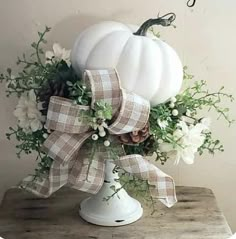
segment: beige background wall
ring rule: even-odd
[[[16,57],[24,52],[28,52],[30,43],[37,38],[37,30],[42,30],[45,24],[54,28],[49,35],[49,45],[57,41],[67,48],[71,48],[77,34],[86,26],[104,19],[113,19],[128,23],[139,24],[148,18],[156,16],[159,11],[161,15],[173,10],[177,15],[177,29],[161,29],[162,38],[172,45],[178,52],[184,64],[188,65],[198,80],[206,79],[211,89],[216,89],[224,84],[228,92],[236,95],[236,62],[235,58],[236,50],[236,0],[198,0],[196,5],[192,10],[186,7],[186,0],[115,0],[86,1],[78,0],[0,0],[0,71],[14,64]],[[235,144],[236,124],[229,129],[222,121],[212,123],[216,136],[220,136],[225,146],[225,152],[214,157],[207,155],[196,159],[196,163],[191,166],[182,164],[175,166],[170,163],[165,166],[166,171],[171,174],[179,185],[189,185],[209,187],[214,191],[220,206],[224,212],[234,232],[236,229],[236,171]],[[32,171],[35,164],[33,157],[26,157],[20,160],[15,157],[14,142],[7,141],[4,136],[8,126],[15,123],[12,114],[16,101],[15,99],[7,99],[4,95],[4,85],[0,85],[0,187],[0,199],[6,189],[15,184],[23,177]],[[231,105],[233,117],[236,118],[235,103]]]

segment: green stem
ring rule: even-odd
[[[229,95],[224,93],[218,92],[214,93],[211,93],[196,99],[197,100],[201,100],[207,98],[211,96],[217,97],[222,96],[227,96]]]
[[[25,60],[18,59],[18,62],[16,62],[20,64],[21,63],[28,65],[31,65],[29,66],[34,65],[36,64],[33,62],[29,62]]]
[[[154,25],[168,26],[172,25],[172,22],[175,20],[176,16],[174,13],[167,13],[169,14],[165,14],[164,16],[153,19],[149,19],[145,21],[135,33],[132,34],[136,35],[141,36],[146,36],[146,34],[149,28]],[[168,16],[170,17],[168,18],[164,18]]]
[[[41,40],[39,40],[36,47],[36,53],[37,59],[39,63],[41,66],[41,67],[45,68],[45,67],[42,63],[41,59],[40,58],[39,47]]]
[[[115,196],[120,190],[124,188],[127,183],[128,185],[128,182],[127,182],[123,184],[120,188],[116,189],[114,193],[106,198],[106,202],[107,201],[111,198]]]
[[[39,47],[44,38],[45,34],[50,31],[50,28],[46,27],[46,28],[42,34],[40,34],[40,37],[36,45],[36,53],[37,59],[40,65],[44,68],[45,68],[45,67],[42,62],[40,56]]]

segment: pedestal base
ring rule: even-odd
[[[117,180],[119,176],[115,173],[111,173],[114,167],[114,163],[106,162],[106,179],[102,187],[99,192],[95,195],[82,201],[80,205],[79,213],[82,218],[88,222],[98,225],[107,226],[117,226],[126,225],[132,223],[136,221],[142,217],[143,211],[141,204],[135,199],[129,196],[125,190],[121,189],[121,184]],[[114,188],[120,190],[114,194]],[[110,198],[107,200],[105,199]]]
[[[120,226],[129,224],[134,222],[141,218],[143,213],[143,210],[140,203],[137,200],[130,198],[132,200],[127,204],[130,206],[126,207],[124,202],[120,202],[120,205],[111,204],[105,205],[108,203],[107,202],[100,203],[100,208],[97,204],[95,209],[93,203],[93,198],[88,198],[83,201],[80,205],[80,210],[79,212],[81,217],[86,221],[93,224],[104,226]],[[131,204],[132,202],[132,208],[131,206],[130,202]]]

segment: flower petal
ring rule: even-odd
[[[63,50],[63,54],[62,55],[63,59],[68,60],[70,59],[71,50],[66,50],[64,47]]]
[[[208,117],[204,118],[201,119],[201,124],[205,125],[208,129],[209,128],[211,124],[211,119]]]
[[[36,102],[36,96],[34,90],[32,90],[34,89],[30,90],[28,94],[29,100],[30,101]]]
[[[159,144],[159,148],[161,152],[169,152],[173,150],[174,150],[173,145],[169,143],[164,142],[164,143]]]
[[[187,125],[185,121],[180,121],[178,124],[178,125],[182,130],[184,133],[185,134],[187,134],[189,130]]]
[[[181,157],[183,161],[187,164],[193,164],[194,162],[194,153],[195,149],[190,147],[186,147],[182,152],[182,153]]]
[[[51,59],[54,57],[54,53],[51,51],[47,51],[46,50],[45,55],[46,60]]]
[[[55,57],[57,58],[61,58],[63,53],[63,50],[61,46],[59,45],[61,44],[55,43],[53,45],[53,49]]]
[[[20,127],[23,129],[29,129],[30,127],[30,122],[27,120],[26,119],[18,121],[19,128]]]
[[[30,126],[33,132],[37,132],[35,131],[42,129],[42,124],[38,119],[34,119],[36,120],[32,120],[30,123]]]
[[[25,111],[21,108],[16,108],[13,113],[13,115],[17,118],[27,117],[26,116],[26,111]]]

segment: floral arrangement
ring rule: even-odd
[[[8,128],[10,130],[6,135],[9,140],[15,136],[19,143],[16,145],[18,158],[23,153],[29,154],[33,152],[37,152],[38,167],[35,172],[35,179],[48,172],[52,163],[52,159],[47,155],[41,151],[41,146],[52,132],[45,127],[45,123],[49,102],[51,96],[59,96],[71,99],[75,102],[73,103],[88,106],[91,101],[91,93],[82,80],[82,77],[77,75],[70,64],[70,51],[63,48],[57,43],[53,43],[53,50],[44,52],[43,44],[47,43],[45,36],[51,29],[47,27],[43,32],[38,32],[39,40],[31,44],[33,51],[29,58],[25,54],[17,60],[17,65],[24,67],[16,76],[9,67],[6,74],[0,74],[0,81],[6,83],[6,91],[7,97],[15,95],[20,99],[13,114],[17,119],[17,126]],[[222,98],[226,98],[233,102],[233,96],[228,94],[223,91],[223,87],[216,92],[212,92],[208,91],[205,81],[196,81],[192,84],[188,81],[192,80],[193,76],[187,73],[187,67],[184,67],[184,80],[189,86],[184,89],[181,93],[166,102],[151,108],[149,122],[142,130],[119,136],[119,141],[123,144],[123,148],[127,154],[140,154],[144,156],[153,156],[153,160],[160,161],[162,165],[168,160],[173,161],[177,165],[181,159],[188,164],[194,163],[194,158],[197,153],[202,154],[206,151],[212,154],[218,151],[223,152],[223,146],[218,139],[214,139],[210,127],[211,120],[201,115],[203,109],[211,110],[215,110],[220,117],[224,118],[229,125],[233,122],[228,115],[229,108],[221,107]],[[93,134],[90,140],[96,148],[101,143],[109,148],[110,144],[109,139],[101,140],[106,134],[106,122],[111,120],[111,116],[112,110],[110,106],[102,102],[97,103],[94,110],[84,114],[84,118],[97,133]],[[121,180],[125,188],[138,190],[147,193],[146,184],[122,171],[121,174]],[[116,155],[115,148],[110,147],[111,152]],[[120,189],[114,189],[115,192]]]

